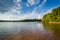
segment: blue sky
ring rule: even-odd
[[[52,9],[60,6],[60,0],[0,0],[0,20],[17,20],[30,19],[41,19],[46,13],[51,12]]]

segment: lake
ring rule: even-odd
[[[37,22],[0,22],[0,40],[60,40],[60,25],[58,24],[44,24],[40,22],[39,23]]]

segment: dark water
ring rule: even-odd
[[[58,24],[43,24],[40,22],[41,23],[33,22],[0,22],[0,40],[60,40],[60,25]]]

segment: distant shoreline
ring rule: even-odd
[[[41,19],[27,19],[23,20],[16,20],[18,21],[14,20],[13,21],[11,20],[0,20],[0,22],[41,22]]]

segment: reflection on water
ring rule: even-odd
[[[60,24],[44,24],[44,27],[48,30],[52,31],[53,33],[53,38],[55,38],[55,40],[60,40]]]
[[[43,24],[40,22],[41,23],[31,22],[0,22],[0,40],[60,40],[60,25],[58,24],[59,25],[55,24]]]

